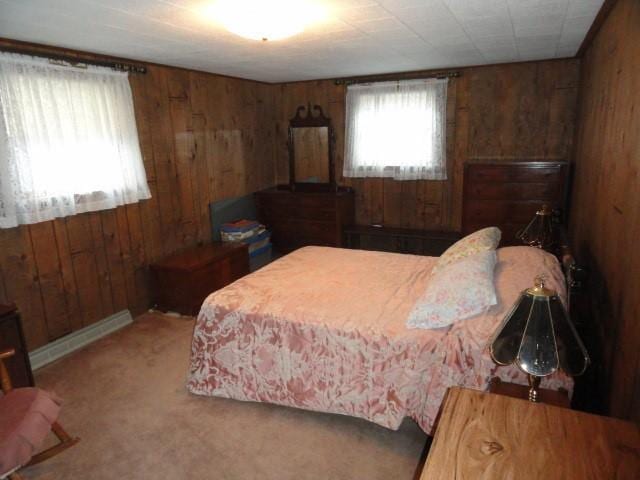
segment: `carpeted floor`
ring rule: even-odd
[[[185,388],[185,382],[193,320],[150,313],[141,316],[131,325],[38,371],[35,380],[40,387],[56,391],[65,401],[60,421],[71,434],[82,438],[78,445],[45,462],[21,471],[27,479],[281,479],[412,479],[427,437],[412,421],[406,419],[399,431],[395,432],[355,418],[310,412],[283,407],[190,395]]]

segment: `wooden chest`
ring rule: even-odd
[[[469,163],[465,164],[462,233],[466,235],[487,226],[498,226],[502,232],[502,245],[511,245],[520,244],[515,237],[516,233],[528,224],[543,204],[549,204],[554,210],[563,211],[566,206],[567,184],[567,164],[563,162],[538,162],[521,161],[517,162],[497,162]]]
[[[216,242],[199,247],[196,247],[173,255],[151,266],[151,270],[154,293],[154,302],[157,308],[164,311],[173,311],[186,315],[197,315],[204,300],[210,293],[227,285],[249,273],[249,265],[248,246],[243,244],[235,244]]]
[[[345,189],[331,192],[303,192],[273,188],[255,193],[259,219],[272,231],[272,242],[279,252],[286,253],[301,247],[309,245],[343,247],[343,228],[354,223],[355,202],[353,191]]]
[[[27,349],[23,332],[20,315],[14,305],[0,305],[0,351],[11,348],[15,350],[15,355],[9,358],[4,361],[9,373],[14,388],[33,386],[34,381]]]

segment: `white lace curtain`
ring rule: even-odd
[[[446,180],[446,111],[447,79],[427,79],[348,86],[346,101],[346,141],[344,171],[344,177],[388,177],[400,180],[415,180],[419,179]]]
[[[137,134],[132,97],[127,74],[100,67],[78,68],[52,64],[46,59],[6,53],[0,55],[0,228],[9,228],[21,224],[29,224],[84,212],[111,208],[150,197]]]

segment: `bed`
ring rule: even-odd
[[[391,429],[397,429],[405,417],[412,417],[429,434],[446,390],[450,385],[486,389],[491,377],[526,384],[526,376],[515,367],[498,367],[490,358],[486,346],[496,328],[521,291],[530,286],[535,275],[545,274],[547,284],[565,298],[564,277],[556,257],[532,247],[508,247],[499,249],[496,276],[498,304],[481,315],[455,323],[452,327],[431,330],[406,328],[405,321],[417,299],[424,290],[437,257],[319,247],[304,247],[210,295],[204,302],[195,324],[187,388],[195,394],[270,403],[305,409],[360,417]],[[572,389],[571,380],[560,374],[543,380],[543,387]]]

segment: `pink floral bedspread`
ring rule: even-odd
[[[451,327],[433,330],[408,329],[405,324],[408,314],[426,286],[436,258],[399,254],[320,247],[307,247],[296,251],[212,294],[205,301],[198,316],[193,336],[188,388],[192,393],[276,404],[364,418],[388,428],[397,429],[406,415],[412,418],[429,434],[446,390],[450,385],[486,389],[491,376],[526,384],[526,376],[515,367],[499,367],[491,360],[486,347],[493,333],[522,290],[531,286],[535,275],[545,274],[548,286],[564,294],[564,280],[558,261],[551,255],[531,247],[508,247],[499,250],[496,280],[499,303],[484,314],[458,322]],[[555,374],[543,381],[543,387],[572,389],[571,379]]]

